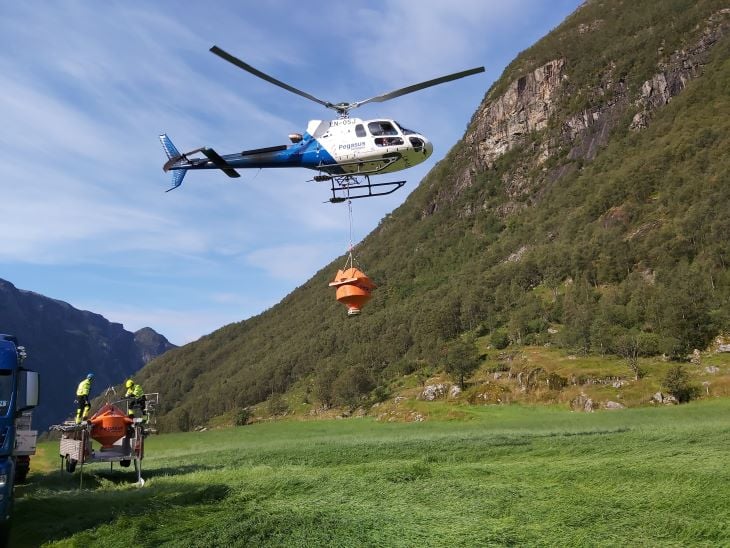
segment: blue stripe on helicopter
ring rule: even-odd
[[[343,171],[329,152],[315,139],[306,133],[300,144],[290,146],[283,150],[276,150],[239,154],[232,154],[221,156],[232,168],[265,168],[288,167],[299,167],[317,170],[321,169],[330,173],[342,173]]]

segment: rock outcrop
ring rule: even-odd
[[[565,59],[555,59],[512,82],[505,93],[492,101],[488,99],[475,116],[474,128],[466,141],[476,149],[478,168],[493,168],[496,160],[514,147],[523,143],[528,134],[545,128],[556,104],[555,98],[565,76],[563,72]]]
[[[538,199],[545,188],[578,169],[576,162],[591,161],[608,142],[611,134],[632,110],[636,111],[629,127],[636,132],[648,126],[654,112],[668,103],[686,87],[691,80],[701,75],[713,47],[730,30],[730,8],[719,11],[707,20],[697,40],[691,45],[668,55],[657,66],[657,73],[637,89],[631,89],[622,76],[616,74],[616,63],[610,62],[599,72],[598,83],[593,89],[573,90],[568,60],[556,58],[513,80],[497,98],[488,95],[474,116],[458,161],[466,165],[455,178],[448,194],[434,197],[423,211],[423,217],[439,211],[441,201],[449,202],[480,179],[479,173],[496,169],[504,154],[524,146],[523,160],[501,177],[508,200],[495,211],[498,217],[505,218],[517,213],[529,205],[528,195]],[[564,114],[570,96],[576,94],[592,98],[588,107],[571,114]],[[581,34],[601,31],[602,21],[597,21],[578,30]],[[470,206],[463,209],[461,216],[474,215],[481,207]],[[557,155],[562,159],[549,168],[542,166]],[[562,121],[554,119],[560,109]]]
[[[634,130],[639,130],[647,127],[653,113],[659,108],[667,104],[686,87],[688,83],[702,73],[702,69],[707,62],[710,50],[721,37],[728,32],[730,25],[730,7],[718,12],[709,19],[708,24],[699,40],[693,46],[672,53],[667,62],[661,63],[659,67],[660,71],[642,85],[639,97],[635,103],[640,109],[634,117],[630,127]]]

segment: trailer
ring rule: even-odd
[[[144,443],[147,436],[154,431],[148,417],[153,413],[158,401],[159,393],[145,394],[148,404],[145,416],[130,415],[129,409],[124,410],[126,401],[107,403],[86,421],[78,424],[68,421],[61,425],[51,426],[52,430],[61,431],[59,454],[61,461],[61,470],[73,474],[79,467],[80,475],[80,485],[83,485],[83,469],[85,465],[97,463],[109,463],[112,471],[115,462],[125,469],[133,464],[137,477],[137,486],[143,486],[145,482],[142,476],[142,463],[144,456]],[[94,440],[101,446],[94,448]]]
[[[31,425],[32,419],[32,411],[24,411],[16,418],[15,423],[16,432],[15,445],[13,452],[15,459],[15,475],[16,483],[25,483],[30,468],[30,457],[35,454],[38,434],[38,430],[33,430]]]

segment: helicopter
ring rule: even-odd
[[[388,174],[415,166],[430,157],[434,146],[424,135],[403,126],[394,120],[383,118],[364,120],[348,116],[351,110],[366,104],[387,101],[416,91],[486,71],[482,66],[415,84],[360,101],[334,103],[323,100],[274,78],[214,45],[209,50],[222,59],[268,82],[337,112],[339,118],[332,120],[310,120],[304,133],[292,133],[288,136],[291,143],[222,155],[208,147],[201,147],[181,154],[166,134],[161,134],[160,139],[168,160],[163,166],[163,171],[172,173],[172,186],[167,192],[179,187],[188,171],[202,169],[218,169],[233,179],[240,176],[236,169],[299,167],[316,171],[313,182],[331,182],[331,204],[348,200],[391,194],[403,186],[407,181],[371,182],[370,176]]]

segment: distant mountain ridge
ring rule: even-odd
[[[89,371],[96,375],[91,395],[97,395],[109,386],[119,384],[126,377],[133,374],[154,358],[175,347],[163,336],[148,327],[133,333],[124,329],[122,324],[111,322],[99,314],[76,309],[66,302],[16,288],[11,282],[0,279],[0,332],[13,334],[28,351],[26,366],[41,373],[42,391],[41,403],[34,413],[34,426],[42,431],[51,424],[61,422],[74,411],[75,390],[78,383]]]

